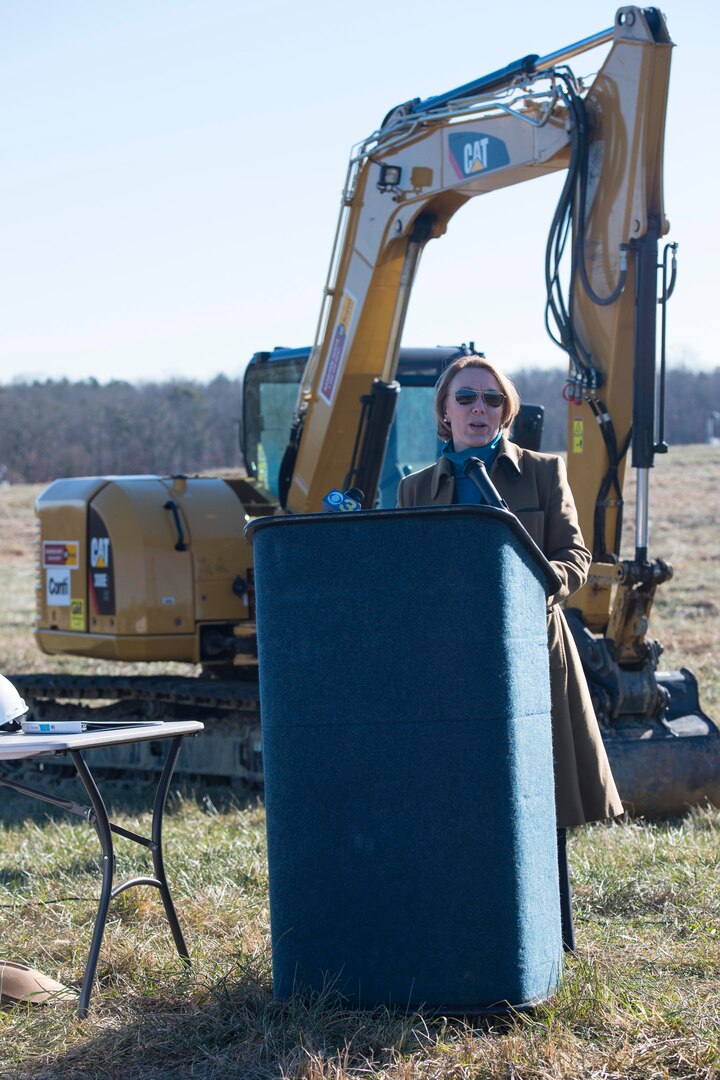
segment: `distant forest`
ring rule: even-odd
[[[208,384],[177,382],[131,384],[120,380],[100,385],[95,379],[72,383],[66,380],[0,386],[0,469],[6,466],[5,479],[12,483],[45,483],[58,477],[116,474],[179,474],[240,465],[239,432],[242,410],[242,383],[220,376]]]
[[[0,476],[11,483],[45,483],[57,477],[110,474],[167,474],[190,473],[243,465],[239,446],[242,411],[242,381],[219,376],[209,383],[178,382],[132,384],[118,380],[102,385],[93,379],[74,383],[64,380],[0,386]],[[711,372],[695,372],[681,368],[668,371],[666,398],[666,440],[672,445],[705,442],[713,413],[720,413],[720,367]],[[563,370],[523,370],[513,375],[523,401],[545,406],[543,450],[564,450],[566,405],[561,397],[566,378]],[[720,437],[720,417],[716,418],[715,433]]]

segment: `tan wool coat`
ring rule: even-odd
[[[584,584],[592,558],[583,541],[563,458],[525,450],[503,437],[490,476],[499,493],[551,563],[563,585],[548,601],[548,627],[557,826],[568,827],[622,815],[623,809],[604,748],[578,652],[560,605]],[[402,479],[398,493],[398,507],[448,505],[454,502],[455,488],[452,464],[443,456],[436,464]]]

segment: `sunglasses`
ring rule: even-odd
[[[459,389],[454,395],[456,402],[462,406],[469,406],[475,403],[480,396],[486,406],[493,409],[500,408],[504,403],[506,399],[506,395],[500,391],[493,390],[477,391],[470,389]]]

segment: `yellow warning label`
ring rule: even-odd
[[[580,454],[584,452],[584,421],[581,419],[574,419],[572,423],[572,452]]]
[[[70,608],[70,629],[73,631],[85,631],[85,603],[84,599],[79,598],[77,599],[71,599]]]

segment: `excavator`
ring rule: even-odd
[[[255,354],[243,382],[245,477],[102,477],[57,479],[38,498],[37,644],[45,653],[147,664],[173,661],[200,666],[201,675],[11,676],[34,710],[41,713],[59,699],[106,701],[112,713],[212,717],[183,764],[188,772],[262,780],[252,556],[243,528],[255,516],[320,512],[329,489],[361,489],[363,508],[392,505],[398,477],[436,459],[431,406],[433,383],[460,348],[401,349],[402,331],[422,252],[471,198],[557,172],[565,174],[545,253],[546,327],[567,358],[567,470],[593,561],[588,582],[566,611],[581,653],[595,708],[623,800],[635,814],[675,813],[706,800],[720,805],[720,730],[701,709],[692,673],[658,671],[662,646],[648,634],[654,593],[672,576],[671,566],[649,554],[649,479],[656,455],[667,451],[663,430],[666,310],[675,285],[677,244],[662,242],[669,229],[663,206],[663,148],[672,43],[660,10],[630,6],[618,9],[611,27],[545,56],[532,54],[445,93],[401,103],[351,154],[313,348]],[[634,554],[620,555],[627,456],[637,473]],[[537,449],[541,410],[526,407],[514,437]],[[595,76],[577,77],[569,61],[599,47],[607,49]],[[144,759],[126,762],[128,768],[153,768],[151,743]]]

